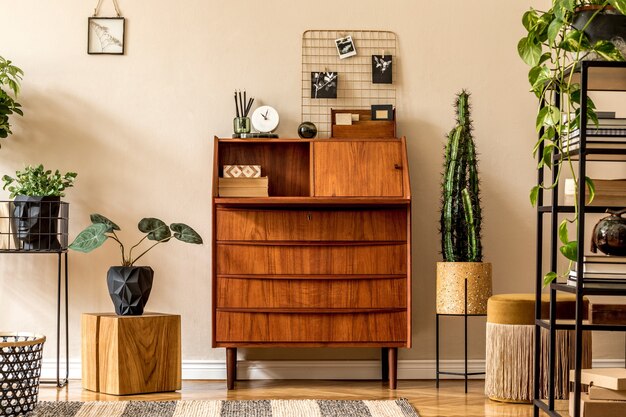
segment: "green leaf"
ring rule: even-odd
[[[568,222],[567,218],[560,223],[558,230],[558,233],[560,241],[564,244],[566,244],[569,242],[568,233],[568,229],[567,227],[569,222]]]
[[[626,14],[626,0],[609,0],[609,4],[613,6],[614,7],[622,14]]]
[[[171,237],[171,232],[169,228],[162,220],[155,218],[144,218],[138,223],[138,229],[142,232],[148,234],[148,239],[156,241],[162,241],[167,239]]]
[[[559,46],[564,50],[570,52],[586,51],[592,48],[588,38],[583,31],[575,30],[570,30],[565,36],[563,40]]]
[[[541,46],[538,41],[535,40],[534,36],[529,34],[529,36],[521,39],[518,44],[518,52],[523,61],[530,66],[534,66],[538,65],[541,56],[542,50]]]
[[[548,40],[550,44],[554,43],[558,35],[563,27],[564,23],[562,19],[556,18],[550,24],[548,28]]]
[[[587,205],[588,204],[592,204],[591,203],[595,197],[595,184],[594,184],[592,179],[588,177],[585,177],[585,182],[588,189],[589,196]]]
[[[529,72],[528,78],[533,90],[541,92],[545,87],[547,82],[552,78],[550,69],[545,65],[539,65],[532,68]]]
[[[199,244],[203,243],[201,236],[192,228],[186,224],[178,223],[174,223],[169,226],[174,233],[174,237],[179,240],[186,243]]]
[[[560,110],[555,106],[545,106],[540,109],[536,121],[536,127],[538,132],[543,126],[556,126],[560,121]]]
[[[530,195],[530,199],[531,205],[534,207],[536,205],[540,188],[540,187],[538,184],[531,189]]]
[[[105,235],[108,229],[108,225],[101,223],[93,224],[84,229],[69,246],[70,249],[86,253],[90,252],[99,247],[107,240],[108,236]]]
[[[543,165],[544,164],[550,168],[552,167],[552,154],[555,147],[555,145],[551,143],[544,147],[542,158],[542,159],[539,166]]]
[[[624,57],[620,51],[611,41],[603,40],[596,42],[593,46],[593,51],[594,51],[603,58],[608,61],[624,61]]]
[[[524,14],[522,18],[522,23],[524,27],[525,27],[528,32],[532,31],[536,25],[539,17],[536,11],[534,10],[530,10],[525,13]]]
[[[577,242],[575,241],[570,241],[560,248],[560,252],[568,259],[572,261],[576,261],[577,259]]]
[[[543,281],[543,286],[544,288],[551,284],[557,277],[557,274],[554,272],[550,272],[546,274],[545,275]]]
[[[99,214],[91,214],[90,217],[92,224],[104,224],[108,227],[107,232],[111,232],[114,230],[120,230],[119,226],[104,216]]]

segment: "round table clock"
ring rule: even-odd
[[[251,117],[251,122],[253,126],[258,132],[263,133],[270,133],[275,130],[279,123],[279,116],[277,111],[273,107],[269,106],[259,106],[253,113]]]

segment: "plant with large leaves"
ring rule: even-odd
[[[0,56],[0,138],[6,138],[12,133],[10,128],[9,117],[14,114],[23,115],[20,104],[16,100],[20,90],[20,83],[24,72],[19,68],[13,65],[11,61]]]
[[[99,247],[109,238],[115,241],[119,244],[122,258],[122,266],[132,266],[149,251],[159,244],[168,242],[173,238],[186,243],[197,244],[203,244],[201,236],[191,227],[182,223],[173,223],[169,226],[161,220],[156,218],[143,218],[138,224],[139,231],[146,234],[139,242],[132,246],[127,253],[124,245],[115,232],[120,230],[118,225],[104,216],[97,214],[92,214],[90,217],[92,224],[82,231],[76,238],[73,243],[69,245],[70,249],[86,253],[90,252]],[[146,239],[155,242],[137,256],[133,258],[133,250],[139,247]]]
[[[539,100],[536,127],[541,136],[533,148],[533,153],[538,162],[538,169],[544,167],[551,170],[556,170],[556,180],[551,184],[539,184],[531,189],[530,198],[532,205],[536,205],[540,189],[551,189],[558,185],[564,166],[575,181],[575,195],[578,196],[580,183],[569,152],[568,142],[561,140],[581,126],[581,88],[574,76],[581,61],[592,57],[612,61],[624,61],[623,55],[610,40],[602,40],[592,43],[585,31],[597,16],[611,6],[620,13],[626,14],[626,0],[585,1],[575,0],[552,0],[552,7],[547,11],[529,10],[523,15],[522,22],[528,33],[518,42],[518,52],[523,61],[531,67],[528,76],[532,92]],[[562,243],[559,251],[571,262],[575,262],[578,248],[576,240],[570,240],[568,233],[568,223],[577,223],[579,211],[578,198],[575,198],[574,217],[563,220],[559,226],[559,237]],[[595,11],[582,28],[576,28],[573,24],[579,8],[588,5],[596,6]],[[593,101],[587,97],[586,119],[598,125],[598,120]],[[547,285],[559,276],[555,270],[545,275],[543,285]],[[588,178],[581,179],[589,188],[589,198],[593,200],[594,190],[593,182]],[[553,161],[553,155],[556,153],[563,156]]]

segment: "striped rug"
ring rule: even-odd
[[[252,400],[174,401],[152,402],[143,401],[107,402],[40,402],[35,411],[28,417],[420,417],[405,398],[395,400]]]

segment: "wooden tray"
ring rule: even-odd
[[[331,138],[338,138],[342,139],[349,138],[396,138],[395,108],[393,112],[393,120],[371,120],[371,110],[355,109],[331,109]],[[359,121],[355,122],[351,125],[336,125],[336,113],[344,113],[359,114]]]

